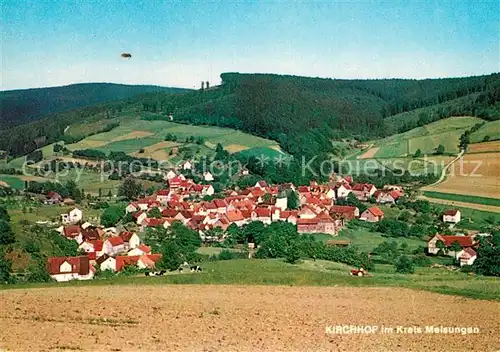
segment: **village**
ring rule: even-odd
[[[167,229],[177,222],[198,233],[203,244],[208,246],[224,242],[229,235],[226,231],[231,225],[241,227],[253,222],[261,222],[266,225],[281,221],[295,225],[299,234],[325,234],[331,237],[333,245],[346,245],[340,241],[333,240],[349,222],[354,220],[370,223],[378,223],[384,219],[384,212],[380,206],[394,205],[406,195],[403,188],[397,185],[387,185],[378,190],[373,184],[356,183],[351,176],[332,175],[328,183],[322,184],[312,182],[307,186],[296,186],[292,184],[269,185],[264,180],[244,189],[226,189],[219,198],[214,198],[214,187],[210,183],[213,179],[209,173],[204,174],[205,184],[198,184],[175,170],[169,170],[164,177],[166,187],[149,196],[132,201],[125,208],[126,216],[133,218],[133,230],[120,223],[115,226],[107,227],[86,221],[82,210],[75,206],[66,214],[62,214],[57,232],[63,237],[76,241],[81,255],[74,257],[52,257],[48,259],[47,268],[49,274],[55,281],[84,280],[92,279],[97,271],[122,272],[128,265],[147,272],[154,271],[163,254],[153,252],[151,247],[142,242],[148,229],[160,228]],[[472,265],[477,257],[478,234],[447,235],[435,233],[428,236],[427,255],[445,254],[456,259],[459,266]],[[451,228],[462,220],[460,210],[448,209],[442,213],[440,220]],[[54,191],[45,195],[44,204],[72,204],[71,199],[64,199]],[[362,213],[356,205],[343,205],[346,199],[355,199],[368,205]],[[251,238],[245,245],[251,252],[256,249]]]

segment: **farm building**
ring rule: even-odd
[[[384,214],[380,208],[376,207],[370,207],[361,214],[360,219],[361,220],[369,222],[377,222],[383,219],[384,215]]]
[[[442,217],[443,222],[456,224],[457,223],[461,221],[461,214],[460,210],[455,209],[451,209],[443,212]]]
[[[48,259],[47,266],[47,270],[51,278],[59,282],[63,282],[73,280],[88,280],[92,279],[95,273],[95,269],[90,264],[88,256],[79,256],[77,257],[52,257]]]

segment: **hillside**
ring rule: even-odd
[[[467,130],[484,121],[475,117],[450,117],[419,127],[403,133],[394,135],[374,142],[373,148],[358,158],[363,159],[365,154],[375,158],[389,158],[413,156],[419,149],[421,155],[430,154],[434,154],[439,144],[444,146],[444,154],[457,154],[459,151],[459,140],[461,135]]]
[[[278,142],[283,150],[293,155],[318,156],[318,160],[327,157],[333,150],[332,140],[347,138],[363,140],[385,137],[450,116],[459,115],[480,116],[491,121],[500,118],[500,74],[461,78],[417,80],[401,79],[375,80],[343,80],[260,74],[223,73],[221,86],[205,90],[191,91],[183,94],[149,93],[118,101],[60,113],[0,133],[0,150],[5,150],[12,156],[24,155],[42,146],[63,139],[68,143],[73,143],[90,135],[111,130],[125,118],[133,117],[145,120],[170,120],[170,113],[176,122],[197,125],[209,125],[236,129]],[[404,123],[411,120],[405,114],[438,106],[439,114],[424,114],[420,111],[415,122]],[[66,128],[71,125],[69,133],[65,133]],[[439,109],[442,104],[446,105],[443,109]]]
[[[0,92],[0,129],[4,129],[25,123],[49,114],[97,104],[115,100],[125,99],[140,94],[153,92],[174,93],[185,92],[187,89],[174,88],[146,85],[129,85],[105,83],[87,83],[83,84],[74,84],[66,86],[31,89],[4,91]]]

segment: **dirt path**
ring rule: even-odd
[[[465,151],[466,150],[461,150],[459,154],[447,164],[445,166],[442,171],[439,179],[434,183],[426,186],[427,187],[431,187],[443,182],[446,177],[447,172],[448,170],[452,165],[454,163],[458,160],[464,155]]]
[[[426,200],[433,203],[439,204],[443,204],[453,206],[468,208],[474,209],[491,212],[500,213],[500,207],[490,205],[486,205],[473,203],[462,202],[442,199],[434,198],[424,196],[420,196],[417,198],[424,200]]]
[[[8,290],[0,291],[1,310],[0,317],[0,347],[9,351],[91,350],[96,351],[330,351],[491,351],[500,349],[498,337],[500,330],[500,303],[476,300],[397,288],[291,287],[261,286],[232,286],[150,285],[146,286],[95,286]],[[337,325],[365,325],[393,328],[393,332],[369,334],[365,333],[337,334],[327,333],[327,328]],[[476,327],[480,332],[473,334],[433,334],[425,332],[425,326]],[[403,333],[397,326],[422,328],[422,333]]]

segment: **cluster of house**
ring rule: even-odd
[[[140,238],[136,233],[115,228],[105,228],[94,226],[87,222],[78,224],[64,225],[57,229],[61,235],[78,243],[78,248],[82,255],[75,257],[53,257],[48,259],[47,268],[50,276],[57,281],[82,280],[92,279],[97,269],[103,270],[109,270],[113,272],[120,272],[127,266],[135,266],[141,269],[151,269],[155,267],[155,263],[160,260],[162,254],[152,254],[152,249],[148,246],[142,243]]]
[[[459,262],[460,266],[469,265],[473,264],[477,257],[476,249],[479,247],[479,243],[476,239],[477,235],[452,236],[437,234],[428,241],[428,253],[436,255],[441,253],[453,257]],[[453,246],[453,244],[459,244],[457,245]]]
[[[380,208],[374,206],[361,213],[357,207],[336,205],[336,199],[345,198],[352,192],[359,200],[366,200],[373,197],[381,204],[393,203],[404,194],[401,190],[390,189],[378,190],[371,184],[353,184],[352,178],[333,176],[329,183],[323,184],[312,182],[307,186],[297,187],[290,183],[273,186],[268,185],[265,181],[259,181],[254,186],[239,190],[226,190],[223,198],[206,201],[192,201],[215,194],[212,185],[203,185],[197,184],[181,175],[174,174],[167,177],[168,188],[160,190],[150,197],[131,202],[126,208],[126,213],[132,213],[134,219],[142,231],[149,227],[161,227],[168,228],[175,221],[180,221],[186,226],[199,232],[202,239],[209,241],[216,240],[208,234],[209,230],[219,227],[224,231],[232,224],[240,226],[256,220],[268,224],[277,221],[284,221],[295,224],[299,233],[324,233],[336,235],[348,220],[355,218],[375,223],[385,217]],[[287,195],[291,190],[298,194],[299,209],[289,210]],[[161,217],[149,215],[153,208],[157,208],[161,213]]]

